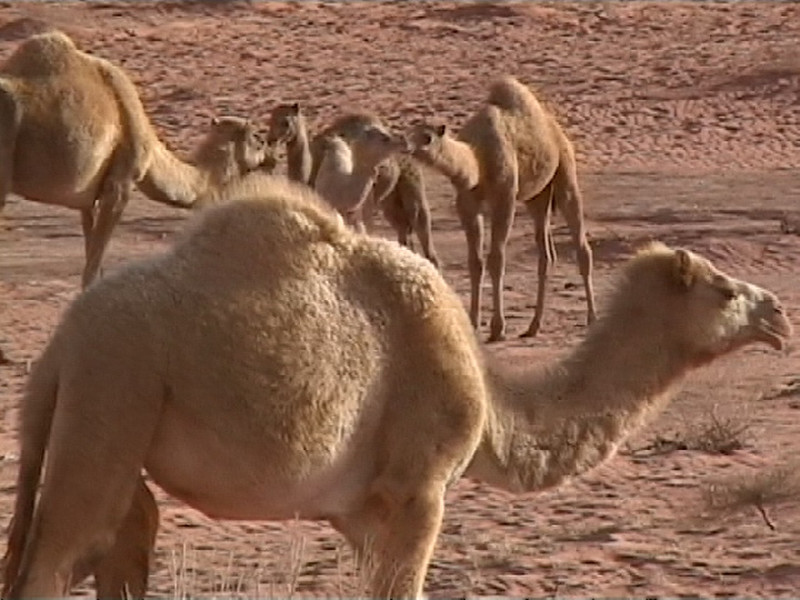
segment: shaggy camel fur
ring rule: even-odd
[[[389,224],[395,230],[399,244],[412,248],[411,233],[415,232],[420,243],[422,254],[438,267],[438,259],[432,239],[430,210],[425,192],[423,177],[419,165],[408,156],[403,154],[390,157],[379,165],[371,193],[362,208],[362,217],[367,229],[371,228],[375,207],[379,206]],[[324,153],[326,139],[335,134],[349,141],[367,126],[384,126],[376,116],[365,113],[354,113],[345,115],[337,119],[310,142],[305,118],[299,103],[277,105],[271,113],[269,129],[268,144],[286,143],[287,152],[287,166],[290,179],[314,186]]]
[[[349,143],[339,136],[334,134],[325,139],[325,148],[314,186],[316,191],[343,216],[346,222],[362,233],[365,229],[362,214],[364,204],[372,189],[379,165],[394,154],[409,151],[405,137],[395,138],[380,126],[370,125],[351,138]]]
[[[587,322],[595,320],[594,294],[591,277],[592,253],[586,237],[581,194],[578,185],[573,147],[556,120],[539,102],[527,87],[511,77],[505,77],[492,84],[486,104],[463,127],[456,138],[451,136],[445,126],[425,124],[415,126],[410,135],[415,157],[448,177],[457,191],[456,203],[460,220],[466,235],[471,288],[470,317],[476,329],[480,325],[481,292],[484,269],[483,246],[483,212],[488,213],[491,226],[491,241],[487,262],[492,281],[493,305],[489,341],[502,340],[506,334],[503,298],[506,245],[510,234],[517,200],[524,201],[535,222],[537,248],[539,253],[537,302],[534,317],[523,337],[536,335],[541,325],[545,302],[546,278],[555,258],[555,249],[550,228],[551,210],[556,207],[564,215],[576,246],[579,269],[584,283],[588,309]]]
[[[299,518],[327,520],[351,542],[368,565],[372,596],[419,597],[441,523],[446,489],[464,474],[513,491],[541,490],[587,471],[610,457],[624,438],[665,406],[671,390],[689,371],[745,345],[762,341],[780,350],[792,329],[776,297],[768,291],[730,277],[693,252],[653,244],[627,264],[605,313],[575,350],[553,367],[523,374],[487,372],[478,342],[460,299],[427,260],[389,241],[355,234],[307,188],[278,178],[254,177],[234,185],[227,202],[202,212],[192,229],[165,255],[129,265],[90,287],[72,303],[32,372],[21,408],[21,448],[16,500],[6,560],[6,597],[53,597],[67,594],[74,565],[131,543],[120,525],[142,496],[137,491],[143,467],[166,492],[214,518],[268,520]],[[46,449],[46,463],[39,501],[35,502]]]
[[[70,38],[58,31],[31,36],[21,43],[0,68],[0,210],[10,192],[31,200],[80,210],[85,241],[86,261],[82,276],[82,286],[88,285],[96,275],[111,234],[128,200],[131,185],[136,182],[144,193],[158,201],[181,207],[190,207],[210,189],[255,166],[262,161],[263,156],[251,127],[243,120],[226,118],[213,123],[210,135],[200,147],[194,165],[186,164],[173,155],[158,138],[145,112],[135,87],[123,70],[109,62],[78,50]]]

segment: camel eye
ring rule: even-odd
[[[738,294],[737,290],[732,287],[726,286],[722,286],[717,288],[717,289],[726,301],[730,301],[736,298]]]

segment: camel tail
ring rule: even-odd
[[[17,480],[15,505],[11,522],[6,553],[2,559],[4,575],[2,597],[7,598],[13,595],[13,591],[18,578],[33,519],[35,503],[45,452],[49,439],[56,402],[58,386],[58,371],[51,345],[45,352],[31,375],[21,409],[21,427],[20,436],[21,442],[20,463]]]

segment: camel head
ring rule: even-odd
[[[448,127],[444,124],[432,124],[425,122],[412,126],[408,138],[411,154],[422,163],[430,165],[434,163],[434,159],[441,154],[441,146],[443,138],[449,135]]]
[[[233,116],[212,117],[210,130],[203,144],[205,152],[212,151],[234,157],[240,176],[261,167],[268,162],[263,142],[249,119]]]
[[[382,162],[395,154],[408,153],[410,149],[408,142],[404,136],[393,135],[381,125],[367,125],[352,138],[351,146],[356,164],[375,168]]]
[[[619,316],[621,326],[635,321],[642,314],[652,315],[646,325],[654,330],[648,337],[654,343],[671,344],[697,366],[749,344],[761,342],[781,351],[792,332],[792,327],[777,297],[771,292],[751,283],[735,279],[718,269],[708,260],[690,251],[680,248],[673,249],[659,243],[653,243],[641,250],[626,268],[624,279],[613,300],[611,313]]]
[[[267,142],[268,146],[274,146],[281,143],[290,143],[297,139],[301,127],[302,111],[298,102],[280,104],[274,107],[270,115]]]

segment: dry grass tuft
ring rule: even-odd
[[[700,451],[712,454],[729,455],[746,447],[750,440],[752,432],[752,421],[744,415],[736,413],[720,415],[715,404],[704,419],[694,422],[687,422],[684,428],[672,436],[657,435],[647,446],[631,449],[626,453],[633,456],[649,456],[666,454],[680,450]]]
[[[800,463],[787,463],[767,470],[732,477],[711,483],[702,491],[706,511],[718,516],[732,515],[751,509],[757,510],[771,530],[777,528],[766,512],[767,507],[800,502]]]

